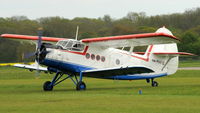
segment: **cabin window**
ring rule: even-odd
[[[91,56],[92,61],[93,60],[95,59],[95,55],[93,53]]]
[[[87,60],[88,59],[90,58],[90,54],[88,52],[86,55]]]
[[[100,60],[100,56],[98,54],[96,57],[97,62],[98,61]]]
[[[144,55],[148,47],[149,46],[136,46],[135,48],[134,46],[133,53],[134,53],[142,55]]]
[[[133,46],[133,51],[131,51],[132,52],[136,54],[144,55],[148,47],[149,46],[135,46],[134,48]],[[130,51],[131,47],[124,47],[122,48],[117,48],[128,52],[131,52]]]
[[[104,62],[105,62],[105,57],[103,56],[101,56],[101,61]]]

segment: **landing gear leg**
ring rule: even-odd
[[[86,85],[82,80],[82,72],[80,72],[80,80],[77,79],[77,75],[75,74],[65,74],[68,76],[64,77],[63,78],[64,73],[60,72],[57,72],[55,76],[54,77],[50,83],[50,81],[46,81],[43,85],[43,90],[46,91],[52,91],[54,86],[55,86],[67,79],[70,78],[75,85],[76,86],[76,90],[86,90]]]
[[[154,81],[154,78],[152,78],[151,81],[152,85],[151,83],[152,87],[157,87],[158,86],[158,82]]]

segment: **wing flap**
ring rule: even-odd
[[[90,45],[106,47],[121,47],[136,46],[140,46],[156,44],[160,44],[173,43],[179,41],[179,39],[172,35],[171,35],[164,33],[146,33],[144,34],[139,34],[127,35],[117,36],[105,37],[95,38],[87,39],[83,39],[82,42],[87,44]]]
[[[124,68],[117,68],[103,69],[97,70],[99,69],[95,70],[90,70],[82,72],[84,76],[98,78],[106,78],[112,76],[127,75],[131,75],[145,73],[149,73],[154,72],[154,71],[148,68],[144,67],[128,67]]]
[[[34,36],[24,35],[10,34],[2,34],[1,37],[4,38],[16,39],[29,40],[38,40],[38,36]],[[45,41],[54,42],[58,42],[59,40],[63,40],[66,38],[62,38],[48,37],[42,37],[42,40]]]

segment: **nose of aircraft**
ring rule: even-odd
[[[39,63],[41,63],[45,58],[47,54],[51,52],[52,51],[48,50],[47,51],[48,45],[45,44],[47,43],[42,43],[41,47],[36,53],[36,61]]]

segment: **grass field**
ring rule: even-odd
[[[34,74],[26,70],[8,67],[0,67],[0,113],[127,113],[131,112],[136,113],[200,113],[200,71],[197,70],[193,71],[179,71],[175,74],[171,76],[164,77],[156,79],[159,83],[159,87],[152,87],[143,80],[141,81],[117,81],[107,80],[88,78],[84,78],[84,80],[87,84],[87,91],[76,91],[74,86],[70,80],[68,80],[56,86],[52,92],[43,92],[42,87],[43,82],[49,80],[54,75],[42,74],[39,79],[35,79]],[[139,96],[138,92],[141,87],[143,94]]]
[[[198,60],[190,60],[188,61],[180,61],[179,66],[180,67],[200,67],[200,61]]]

